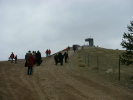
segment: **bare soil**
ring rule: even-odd
[[[67,63],[63,63],[63,67],[62,65],[61,67],[59,62],[56,66],[54,60],[54,55],[50,56],[52,57],[47,57],[43,58],[43,62],[40,66],[36,66],[36,64],[33,68],[33,74],[31,75],[27,75],[27,67],[24,67],[25,61],[26,60],[18,60],[18,64],[12,63],[9,62],[11,61],[1,61],[0,64],[0,100],[133,100],[133,90],[126,87],[121,86],[121,85],[114,82],[115,83],[102,79],[103,78],[95,75],[91,71],[82,60],[82,55],[80,50],[75,52],[75,54],[72,50],[67,54],[69,54],[69,58]]]

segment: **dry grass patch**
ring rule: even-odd
[[[98,70],[99,77],[100,76],[104,76],[102,77],[106,79],[104,80],[108,80],[108,78],[110,82],[112,80],[114,81],[118,81],[119,69],[119,55],[120,55],[124,52],[126,51],[122,50],[117,50],[101,48],[92,48],[88,47],[87,49],[87,46],[84,50],[87,56],[88,54],[89,56],[89,65],[91,70]],[[130,66],[122,65],[121,63],[120,68],[121,76],[121,80],[120,82],[126,86],[132,87],[133,89],[133,80],[130,78],[133,77],[133,65],[128,65]],[[108,74],[105,72],[109,69],[111,69],[114,71],[109,74]],[[97,69],[97,65],[98,63],[98,67]],[[88,62],[85,63],[88,64]]]
[[[79,62],[83,62],[83,60],[79,60]]]
[[[98,70],[98,67],[96,66],[91,66],[91,69],[94,70]]]

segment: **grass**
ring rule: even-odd
[[[119,55],[120,55],[125,51],[123,50],[117,50],[119,49],[115,50],[102,48],[96,48],[98,47],[92,48],[88,47],[84,47],[84,51],[81,51],[81,55],[83,56],[83,60],[85,60],[84,56],[85,57],[86,55],[86,63],[88,66],[88,60],[89,62],[89,66],[90,70],[93,66],[97,66],[98,68],[98,73],[96,73],[103,77],[110,80],[114,81],[118,81],[119,77]],[[133,89],[133,82],[131,82],[131,80],[133,76],[133,65],[128,65],[130,66],[122,65],[121,63],[120,68],[121,77],[120,80],[121,80],[120,83],[125,86],[132,87]],[[109,69],[113,69],[113,73],[108,74],[105,72]],[[88,58],[88,54],[89,56],[89,61]],[[95,69],[91,70],[94,71],[94,70]]]

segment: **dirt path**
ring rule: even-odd
[[[27,75],[27,67],[24,67],[24,60],[20,60],[19,59],[18,64],[12,64],[8,61],[4,62],[0,62],[0,100],[133,100],[133,91],[129,89],[123,87],[117,84],[108,84],[97,78],[93,77],[93,75],[89,73],[89,71],[87,67],[80,67],[78,66],[79,62],[79,60],[78,56],[80,56],[80,52],[73,53],[73,51],[69,51],[69,58],[68,63],[64,63],[61,67],[59,63],[56,67],[53,57],[53,56],[45,58],[43,58],[43,63],[39,66],[34,66],[33,75]]]

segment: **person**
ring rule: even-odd
[[[40,54],[39,49],[36,54],[36,61],[38,67],[41,63],[41,52]]]
[[[61,64],[62,66],[63,64],[63,59],[64,57],[61,52],[59,52],[58,57],[59,61]]]
[[[77,46],[73,46],[74,53],[75,53],[76,47]]]
[[[26,52],[25,58],[26,62],[25,63],[25,67],[27,67],[27,57],[30,55],[31,51],[29,50],[27,54]]]
[[[28,59],[26,58],[30,55],[31,51],[29,50],[27,54],[26,52],[25,59],[26,60]]]
[[[51,51],[49,48],[48,53],[49,58],[50,57]]]
[[[58,63],[58,55],[56,53],[54,57],[55,63],[56,66]]]
[[[68,45],[68,49],[70,52],[70,47]]]
[[[35,59],[34,64],[35,66],[36,62],[36,51],[32,51],[34,52],[32,54]]]
[[[28,76],[30,71],[30,75],[32,75],[32,69],[35,59],[32,54],[31,52],[30,54],[27,58],[28,73],[27,72]]]
[[[67,54],[68,52],[68,48],[66,48]]]
[[[15,65],[17,62],[17,54],[15,57]]]
[[[68,58],[68,55],[65,51],[64,55],[65,59],[65,63],[66,63]]]
[[[46,53],[46,57],[48,57],[48,48],[45,53]]]
[[[14,56],[13,51],[11,55],[10,54],[11,62],[12,64],[13,62],[13,60]]]

